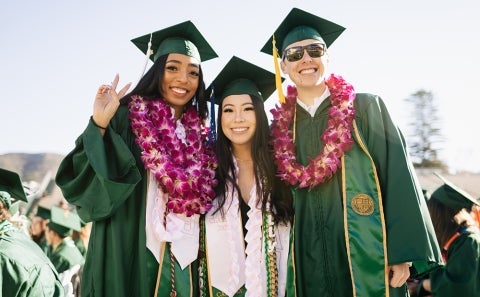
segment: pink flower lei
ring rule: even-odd
[[[279,177],[284,181],[292,185],[298,184],[299,188],[309,187],[310,189],[330,178],[337,170],[341,165],[341,158],[345,151],[349,150],[353,144],[353,140],[351,132],[353,129],[353,122],[355,115],[353,104],[355,93],[352,85],[348,83],[340,76],[332,75],[326,79],[326,84],[330,91],[330,99],[332,105],[329,110],[329,117],[328,125],[321,137],[323,147],[319,154],[314,158],[310,158],[309,164],[304,166],[296,162],[296,157],[295,146],[290,128],[296,109],[296,103],[297,91],[295,87],[289,86],[285,103],[272,109],[273,119],[271,127],[272,142],[274,149],[274,158],[279,171]]]
[[[180,120],[186,131],[185,143],[175,133],[176,127],[171,108],[164,100],[145,100],[140,96],[133,96],[129,104],[130,110],[131,127],[136,137],[135,142],[142,149],[141,158],[146,169],[151,171],[164,193],[168,194],[167,208],[171,211],[189,216],[206,213],[211,207],[211,202],[215,195],[213,188],[217,182],[215,178],[216,158],[212,146],[206,144],[208,129],[204,126],[194,107],[187,108]]]

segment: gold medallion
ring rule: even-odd
[[[351,203],[353,209],[357,214],[366,216],[372,214],[374,210],[374,202],[372,198],[369,195],[365,194],[359,194],[355,196],[354,196]]]

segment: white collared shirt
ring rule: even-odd
[[[326,87],[324,92],[321,96],[314,98],[314,101],[312,105],[308,106],[302,101],[297,97],[297,103],[303,108],[304,108],[313,118],[318,108],[323,101],[325,99],[329,97],[330,95],[330,93],[328,87]]]

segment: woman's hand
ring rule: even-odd
[[[93,115],[92,117],[97,126],[106,128],[117,110],[119,105],[119,101],[125,94],[132,84],[130,82],[126,85],[117,93],[116,89],[119,81],[119,76],[117,73],[111,85],[101,85],[98,89],[95,99],[94,104]]]

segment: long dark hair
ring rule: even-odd
[[[168,55],[167,54],[157,58],[157,59],[149,70],[145,74],[131,92],[127,93],[120,101],[121,106],[129,103],[132,95],[139,95],[148,100],[157,99],[162,96],[160,84],[164,77],[165,67]],[[198,114],[204,121],[208,116],[208,111],[205,92],[205,84],[203,78],[203,72],[200,66],[199,71],[199,85],[193,98],[184,107],[195,106]]]
[[[257,196],[261,197],[262,211],[266,212],[266,205],[269,194],[270,196],[270,203],[275,222],[291,222],[293,217],[292,196],[290,189],[276,175],[276,170],[273,159],[272,149],[268,143],[269,137],[269,129],[268,120],[265,112],[263,100],[255,96],[250,96],[254,107],[256,120],[256,128],[253,138],[251,148],[251,153],[254,166],[254,173],[256,184]],[[218,109],[217,123],[219,127],[217,133],[216,151],[218,162],[217,173],[218,184],[216,188],[216,192],[219,206],[215,212],[219,211],[223,214],[223,207],[226,201],[226,194],[228,190],[228,184],[233,185],[232,193],[235,189],[242,200],[241,192],[236,181],[236,177],[233,156],[231,149],[232,145],[231,142],[225,135],[221,128],[222,110],[221,105]]]

